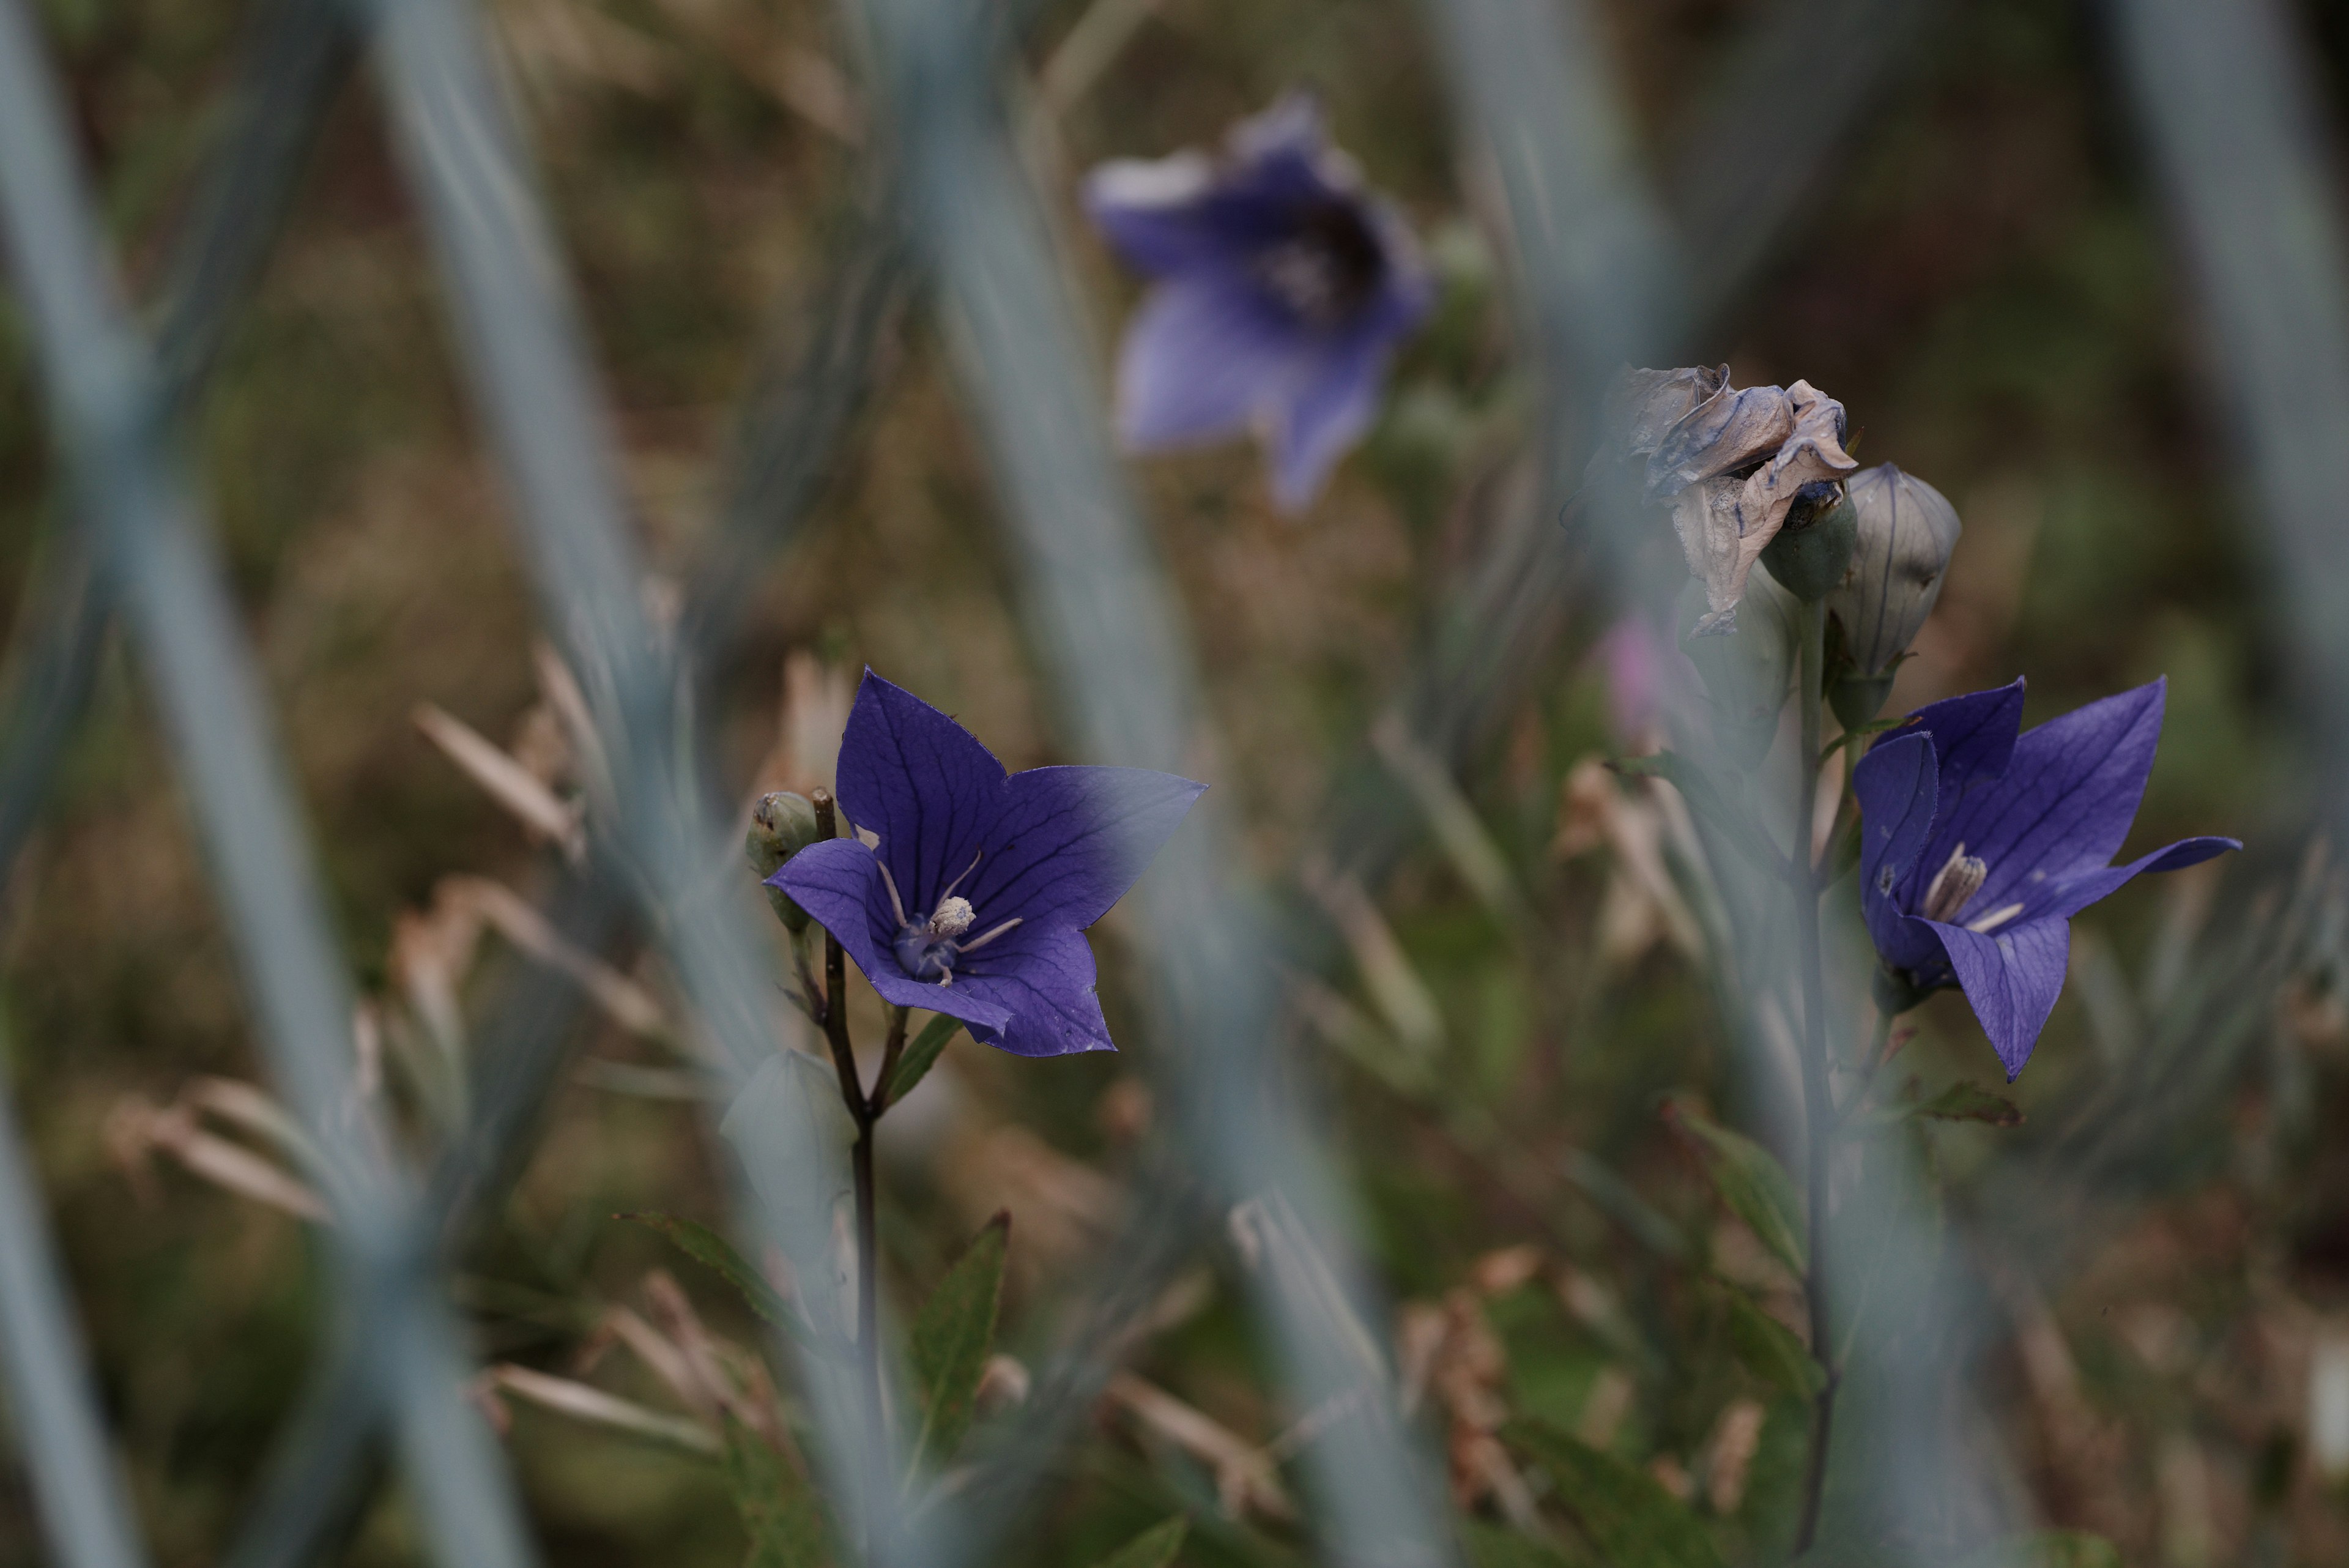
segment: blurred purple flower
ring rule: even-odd
[[[2068,919],[2142,872],[2178,869],[2241,846],[2232,837],[2190,837],[2118,867],[2109,864],[2127,836],[2139,805],[2160,731],[2166,686],[2162,680],[2092,703],[2018,736],[2024,688],[2020,679],[2009,686],[1945,700],[1915,711],[1902,729],[1877,742],[1854,772],[1864,826],[1861,865],[1863,912],[1876,948],[1887,965],[1918,992],[1961,985],[2013,1081],[2026,1062],[2059,992],[2068,966]]]
[[[1098,166],[1083,182],[1083,204],[1102,235],[1130,265],[1157,281],[1124,335],[1117,372],[1119,435],[1131,451],[1154,452],[1210,442],[1252,430],[1270,451],[1275,503],[1294,513],[1314,499],[1336,462],[1371,424],[1394,344],[1426,315],[1433,289],[1416,245],[1395,209],[1366,188],[1353,161],[1329,144],[1317,104],[1295,93],[1231,129],[1220,160],[1190,150],[1159,161],[1116,161]]]
[[[1095,993],[1095,961],[1082,932],[1124,894],[1206,786],[1148,769],[1051,766],[1010,775],[983,745],[948,716],[867,670],[842,739],[837,774],[840,805],[857,835],[803,848],[770,879],[832,934],[886,1002],[959,1017],[979,1041],[1027,1057],[1113,1048]]]
[[[1634,745],[1650,736],[1659,722],[1687,659],[1662,636],[1646,615],[1633,610],[1618,618],[1593,645],[1591,656],[1603,671],[1611,727],[1619,741]]]

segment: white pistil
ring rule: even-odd
[[[1024,918],[1015,917],[993,928],[979,937],[968,942],[958,942],[955,944],[958,953],[967,954],[984,947],[1004,934],[1024,923]]]
[[[942,898],[929,919],[928,924],[932,934],[938,938],[950,939],[957,937],[969,929],[975,919],[975,911],[968,900],[957,897],[949,896]]]
[[[1930,884],[1920,912],[1928,919],[1945,922],[1959,913],[1986,880],[1988,869],[1985,860],[1966,856],[1964,844],[1960,843]]]
[[[2011,921],[2023,912],[2024,905],[2019,901],[2008,905],[1968,923],[1965,929],[1979,934],[1986,934]]]

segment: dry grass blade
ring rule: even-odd
[[[1041,107],[1051,115],[1062,115],[1079,102],[1116,60],[1141,28],[1158,9],[1163,0],[1094,0],[1048,57],[1037,79]]]
[[[586,843],[579,807],[558,797],[531,770],[459,720],[431,703],[422,703],[410,715],[418,729],[499,804],[517,818],[534,839],[557,845],[574,865],[584,862]]]
[[[1216,1475],[1220,1505],[1226,1516],[1237,1519],[1251,1511],[1283,1521],[1296,1519],[1296,1510],[1279,1481],[1272,1457],[1194,1407],[1161,1388],[1128,1373],[1112,1376],[1104,1389],[1108,1397],[1127,1410],[1143,1426],[1208,1466]]]
[[[645,987],[565,940],[533,905],[500,883],[480,877],[458,876],[444,878],[437,890],[441,897],[457,900],[474,911],[517,949],[573,979],[599,1008],[629,1032],[653,1040],[668,1041],[674,1036],[664,1007]]]
[[[709,1429],[687,1418],[667,1415],[580,1382],[554,1376],[509,1363],[491,1366],[483,1372],[480,1384],[482,1390],[506,1393],[579,1420],[636,1434],[698,1453],[717,1454],[720,1442]]]
[[[541,640],[533,645],[533,664],[543,698],[558,718],[588,794],[608,822],[616,797],[608,757],[592,710],[574,673],[551,646]]]
[[[1424,980],[1419,975],[1382,914],[1359,881],[1350,875],[1334,871],[1317,856],[1299,867],[1299,882],[1320,905],[1339,929],[1375,1005],[1409,1054],[1423,1062],[1440,1049],[1443,1040],[1442,1014]]]
[[[163,1153],[193,1175],[228,1191],[309,1221],[324,1223],[330,1218],[326,1205],[310,1187],[260,1154],[202,1128],[196,1106],[185,1101],[162,1107],[136,1096],[121,1101],[108,1118],[105,1137],[110,1153],[135,1185],[141,1185],[141,1172],[150,1155]]]

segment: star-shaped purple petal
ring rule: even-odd
[[[1084,206],[1103,236],[1128,264],[1157,282],[1126,332],[1117,373],[1118,430],[1130,450],[1158,452],[1255,432],[1271,455],[1275,502],[1286,511],[1302,510],[1373,420],[1394,344],[1426,315],[1433,288],[1415,244],[1394,209],[1367,190],[1352,162],[1329,145],[1316,104],[1295,94],[1233,129],[1220,160],[1189,151],[1161,161],[1117,161],[1095,168],[1083,185]]]
[[[1009,775],[990,752],[949,717],[867,670],[844,732],[837,772],[841,809],[861,836],[810,846],[770,878],[828,930],[887,1002],[958,1017],[980,1041],[1030,1057],[1112,1048],[1096,996],[1093,955],[1081,934],[1131,887],[1206,786],[1168,774],[1124,767],[1047,767]]]
[[[2018,735],[2024,683],[1930,704],[1871,748],[1853,774],[1863,822],[1862,901],[1867,926],[1882,960],[1920,992],[1954,983],[1963,990],[2012,1079],[2022,1070],[2057,998],[2066,971],[2069,918],[2141,873],[2189,867],[2241,845],[2223,836],[2186,839],[2123,865],[2111,865],[2140,806],[2160,729],[2166,686],[2161,680],[2096,702]]]

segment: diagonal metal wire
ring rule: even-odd
[[[1810,203],[1868,109],[1888,88],[1944,0],[1792,0],[1771,10],[1732,48],[1723,84],[1682,140],[1661,212],[1630,174],[1588,26],[1575,9],[1530,8],[1503,0],[1430,0],[1428,23],[1443,40],[1464,133],[1510,152],[1501,161],[1529,328],[1546,389],[1540,484],[1504,488],[1487,539],[1451,584],[1393,706],[1417,747],[1456,770],[1464,768],[1544,670],[1577,602],[1592,595],[1576,563],[1591,555],[1609,579],[1621,570],[1619,550],[1609,537],[1558,525],[1604,381],[1619,362],[1706,357],[1696,343],[1731,314]],[[1322,856],[1376,888],[1424,831],[1421,813],[1382,764],[1366,756],[1351,769],[1333,803]]]
[[[693,572],[678,639],[685,658],[708,670],[723,660],[761,562],[785,550],[806,521],[875,382],[878,342],[908,293],[907,252],[894,225],[862,213],[843,228],[813,295],[794,311],[803,327],[771,346],[743,412],[720,515],[701,565]],[[316,1376],[280,1441],[264,1486],[224,1562],[235,1568],[274,1568],[305,1561],[364,1501],[366,1489],[357,1484],[378,1413],[359,1366],[367,1346],[347,1334]],[[451,1245],[512,1179],[526,1157],[529,1129],[564,1058],[562,1044],[577,1000],[570,983],[542,974],[519,981],[514,998],[483,1031],[483,1074],[463,1144],[439,1161],[427,1203]],[[546,903],[574,945],[595,951],[616,922],[618,889],[606,880],[598,889],[557,891]]]
[[[522,488],[550,618],[583,670],[626,770],[626,835],[642,890],[684,952],[688,987],[742,1061],[765,1045],[749,956],[728,940],[691,850],[706,830],[688,764],[670,751],[667,708],[680,684],[650,638],[630,592],[635,567],[600,460],[584,370],[510,132],[458,7],[432,0],[381,5],[411,164],[435,213],[445,268],[458,280],[480,391]],[[1100,442],[1078,424],[999,431],[998,459],[1027,501],[1025,545],[1042,563],[1040,619],[1059,649],[1081,732],[1107,754],[1139,759],[1182,741],[1186,727],[1177,665],[1133,661],[1090,686],[1073,680],[1108,623],[1123,618],[1142,649],[1179,644],[1164,600]],[[727,591],[740,581],[762,519],[800,515],[856,399],[809,400],[824,382],[807,379],[755,403],[749,422],[781,431],[768,464],[747,464],[720,539],[742,543],[705,581],[709,620],[688,614],[688,648],[717,641],[698,629],[731,620]],[[870,271],[844,276],[835,331],[822,338],[815,358],[860,373],[869,362],[870,335],[903,291],[905,256],[876,247]],[[1057,304],[1002,269],[1007,262],[1050,260],[1015,215],[997,246],[947,269],[963,304],[1016,302],[1049,327]],[[1068,342],[1018,343],[974,333],[977,355],[1065,395],[1082,383]],[[1017,182],[999,146],[931,141],[927,149],[986,177],[978,188],[1019,202]],[[1200,940],[1195,984],[1240,961],[1237,924]],[[1109,508],[1069,531],[1031,504],[1086,493]],[[1212,888],[1188,887],[1165,896],[1175,912],[1222,913],[1234,907]],[[1269,1020],[1268,988],[1229,999],[1239,1022]],[[978,103],[951,99],[922,105],[934,130]],[[510,1134],[487,1127],[473,1152],[517,1147]],[[973,53],[932,61],[968,78]],[[395,1311],[389,1331],[403,1341],[415,1319]],[[942,17],[934,36],[949,36],[957,19]],[[1381,1546],[1416,1549],[1409,1532]],[[331,60],[307,75],[337,74]],[[722,939],[697,948],[695,932]]]
[[[1564,625],[1572,591],[1573,543],[1557,526],[1554,507],[1535,495],[1509,505],[1463,571],[1394,700],[1419,747],[1462,769],[1500,717],[1514,711]],[[1087,1417],[1135,1323],[1196,1245],[1214,1206],[1176,1157],[1140,1187],[1145,1199],[1102,1262],[1103,1287],[1081,1315],[1081,1328],[1044,1368],[1002,1451],[983,1462],[968,1489],[987,1532],[1002,1529],[1045,1474],[1040,1460]],[[1902,58],[1898,43],[1915,35],[1901,13],[1930,10],[1932,0],[1878,0],[1888,37],[1874,37],[1867,17],[1844,16],[1852,57],[1878,74],[1873,85],[1854,76],[1843,90],[1806,99],[1754,124],[1727,113],[1710,113],[1692,140],[1688,167],[1748,160],[1827,158],[1855,127],[1859,111]],[[1375,888],[1426,831],[1424,815],[1383,763],[1366,758],[1340,785],[1314,856]],[[1723,307],[1736,299],[1782,229],[1801,209],[1799,200],[1736,202],[1704,220],[1686,192],[1674,205],[1711,240],[1692,265],[1704,298]],[[1818,17],[1807,0],[1770,16],[1738,57],[1727,102],[1753,102],[1782,88],[1785,40],[1806,36]],[[1606,302],[1561,299],[1554,275],[1542,308],[1603,320]],[[1303,961],[1335,962],[1335,940],[1299,943]],[[1573,128],[1551,125],[1547,135],[1569,136]]]
[[[554,969],[524,962],[507,983],[482,1027],[468,1127],[437,1157],[425,1187],[424,1206],[446,1251],[458,1250],[518,1177],[533,1146],[532,1136],[561,1069],[585,1001],[574,981]],[[367,1371],[372,1350],[355,1321],[342,1323],[278,1439],[261,1484],[221,1562],[229,1568],[287,1568],[316,1560],[325,1544],[357,1527],[373,1489],[367,1481],[385,1414],[384,1392]],[[562,940],[585,951],[605,950],[626,926],[625,893],[605,867],[601,874],[564,879],[543,904]]]
[[[173,421],[185,415],[211,374],[231,327],[256,282],[289,208],[316,132],[350,73],[355,36],[340,5],[301,0],[272,0],[252,26],[227,97],[230,108],[218,151],[205,164],[185,225],[174,242],[163,286],[156,349],[164,398]],[[0,878],[4,878],[29,833],[71,727],[88,701],[112,606],[113,587],[103,574],[93,572],[84,539],[63,530],[51,557],[27,584],[19,625],[29,627],[0,719]]]
[[[65,1279],[27,1153],[20,1144],[6,1070],[0,1066],[0,1363],[43,1522],[57,1561],[67,1568],[138,1568],[147,1558],[135,1535],[135,1517],[89,1389],[87,1362],[61,1282]],[[9,1054],[0,1036],[0,1064]]]
[[[321,895],[227,595],[182,478],[170,461],[163,385],[116,291],[82,182],[62,132],[63,118],[36,32],[19,0],[0,4],[0,202],[12,263],[43,361],[57,428],[101,555],[119,580],[214,862],[275,1076],[326,1155],[319,1183],[335,1214],[334,1264],[347,1290],[383,1316],[379,1370],[394,1391],[407,1469],[424,1506],[425,1525],[441,1559],[500,1568],[529,1560],[503,1480],[503,1459],[462,1397],[450,1325],[419,1268],[409,1204],[374,1132],[354,1115],[348,1055],[351,1007]]]
[[[769,354],[741,410],[735,451],[714,537],[691,576],[678,638],[689,654],[709,664],[722,649],[764,565],[784,550],[812,511],[874,389],[877,369],[875,346],[908,301],[914,272],[911,253],[893,218],[894,196],[885,179],[876,200],[852,217],[812,299],[792,312],[808,338],[797,354]]]
[[[2310,75],[2317,54],[2290,11],[2270,0],[2208,5],[2183,0],[2112,0],[2107,9],[2140,125],[2201,299],[2222,410],[2251,462],[2276,598],[2290,615],[2301,655],[2290,667],[2313,725],[2326,789],[2317,806],[2335,830],[2349,823],[2349,792],[2340,785],[2349,743],[2349,571],[2344,564],[2341,498],[2349,493],[2349,251],[2330,128]]]
[[[995,89],[995,42],[975,6],[871,0],[856,12],[874,40],[876,74],[907,161],[908,219],[922,238],[947,313],[970,409],[991,453],[1034,629],[1067,722],[1091,757],[1176,770],[1194,751],[1201,727],[1194,662],[1173,597],[1117,466],[1041,213],[1019,171]],[[1153,933],[1154,1036],[1162,1052],[1185,1054],[1180,1127],[1191,1157],[1225,1202],[1254,1199],[1295,1210],[1303,1233],[1337,1258],[1340,1203],[1302,1124],[1270,1080],[1281,1033],[1269,937],[1239,872],[1241,853],[1219,810],[1186,827],[1186,843],[1136,889],[1139,919]],[[1354,1398],[1361,1414],[1334,1423],[1306,1457],[1321,1504],[1318,1523],[1330,1562],[1441,1564],[1453,1556],[1427,1474],[1374,1399],[1360,1400],[1366,1372],[1331,1304],[1269,1283],[1256,1294],[1296,1407],[1319,1410]]]

